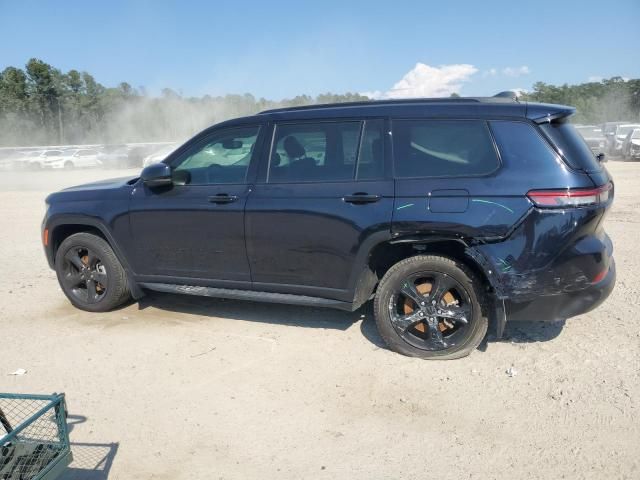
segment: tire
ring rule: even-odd
[[[466,356],[478,347],[487,333],[488,321],[482,310],[483,290],[481,282],[466,266],[447,257],[431,255],[418,255],[402,260],[389,269],[379,284],[374,301],[374,315],[378,332],[391,350],[405,355],[427,359],[454,359]],[[421,319],[411,327],[404,328],[411,321],[410,316]],[[422,308],[414,300],[416,292],[420,295]],[[414,286],[409,296],[404,295],[412,281]],[[440,296],[438,292],[449,285],[452,287]],[[421,286],[430,290],[426,293],[420,293]],[[445,298],[454,299],[451,303],[443,303]],[[398,301],[401,312],[397,313]]]
[[[58,280],[63,291],[71,303],[79,309],[92,312],[106,312],[112,310],[126,302],[130,297],[126,273],[109,244],[102,238],[96,235],[84,232],[71,235],[63,241],[56,252],[55,261],[55,267]]]
[[[67,170],[71,170],[75,167],[73,162],[71,161],[66,161],[64,164],[64,169]]]

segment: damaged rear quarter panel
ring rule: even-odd
[[[546,210],[532,209],[523,220],[505,240],[488,243],[480,243],[469,247],[466,252],[484,267],[487,273],[498,298],[525,301],[541,296],[580,290],[590,285],[591,280],[609,264],[611,253],[611,242],[599,225],[605,209],[595,207],[561,210]]]

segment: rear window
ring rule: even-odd
[[[595,172],[600,171],[602,167],[589,147],[582,136],[577,131],[574,126],[565,121],[541,124],[541,129],[549,138],[559,151],[566,162],[572,168],[589,172]]]
[[[498,158],[487,126],[484,121],[464,120],[394,120],[393,125],[394,169],[396,177],[404,178],[419,177],[437,177],[481,175],[493,172],[498,166]]]

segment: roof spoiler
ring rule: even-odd
[[[557,121],[561,121],[572,115],[576,112],[575,108],[570,106],[550,104],[536,103],[524,102],[526,106],[526,117],[539,124],[556,122]]]

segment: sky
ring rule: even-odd
[[[507,89],[529,89],[537,81],[573,84],[613,77],[640,78],[640,0],[526,2],[506,1],[333,1],[172,1],[112,0],[106,1],[0,0],[0,70],[8,66],[23,66],[32,57],[38,58],[65,72],[71,69],[90,72],[101,84],[111,87],[123,81],[156,95],[166,86],[188,96],[246,93],[275,100],[305,94],[357,92],[380,98],[462,95],[491,95]]]

